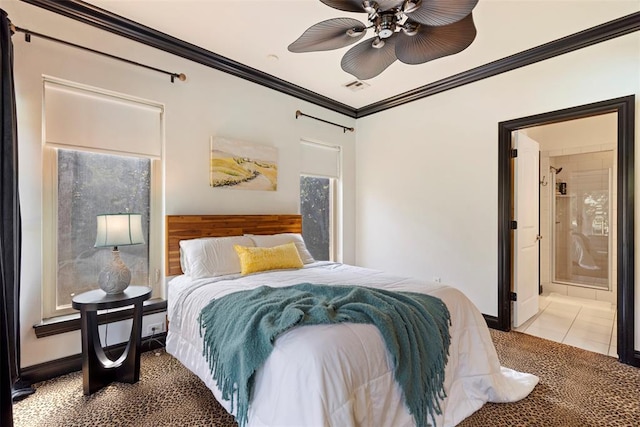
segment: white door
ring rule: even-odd
[[[513,327],[518,327],[538,312],[539,302],[538,298],[539,292],[539,239],[538,235],[539,227],[539,144],[521,132],[515,132],[513,138],[513,148],[517,149],[517,156],[514,160],[514,219],[517,223],[517,227],[514,231],[514,246],[513,291],[516,295],[512,312]]]

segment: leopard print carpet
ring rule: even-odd
[[[237,426],[233,417],[224,410],[199,378],[187,370],[179,361],[163,351],[149,351],[141,355],[140,380],[134,384],[121,383],[115,382],[89,396],[84,396],[82,386],[82,372],[76,372],[34,385],[36,392],[28,398],[14,404],[14,427],[113,427],[124,426],[159,427],[163,426],[182,427],[192,426],[196,427],[213,426],[226,427]]]
[[[477,412],[458,425],[462,427],[511,426],[611,427],[640,427],[640,369],[619,363],[615,358],[516,332],[506,333],[492,330],[491,334],[502,365],[519,371],[532,373],[540,377],[540,382],[529,396],[521,401],[507,404],[486,404]]]
[[[519,333],[491,331],[501,362],[504,366],[538,375],[541,381],[528,397],[519,402],[504,404],[488,404],[458,425],[462,427],[514,426],[575,427],[640,427],[640,369],[620,364],[613,358]],[[130,426],[205,426],[228,427],[237,426],[233,418],[216,402],[211,393],[198,378],[187,370],[174,358],[162,351],[157,357],[153,351],[142,354],[140,380],[137,384],[114,383],[88,397],[82,394],[82,373],[77,372],[36,384],[36,394],[14,405],[14,423],[15,427]]]

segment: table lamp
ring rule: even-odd
[[[131,272],[121,259],[119,253],[118,246],[124,246],[141,244],[145,244],[142,228],[142,215],[133,213],[119,213],[115,214],[107,214],[97,215],[97,230],[96,241],[94,247],[98,248],[105,247],[112,247],[113,260],[99,273],[98,280],[100,288],[108,294],[117,294],[121,293],[129,286],[131,278]]]

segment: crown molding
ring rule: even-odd
[[[490,77],[631,33],[640,30],[640,12],[634,13],[495,61],[477,67],[357,109],[212,52],[79,0],[20,0],[64,16],[170,53],[269,88],[353,118],[360,118]]]

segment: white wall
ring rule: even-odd
[[[40,339],[36,339],[32,326],[41,321],[42,243],[42,74],[48,75],[164,103],[166,123],[164,214],[220,214],[299,213],[299,141],[303,138],[342,146],[343,160],[343,206],[344,229],[341,251],[345,262],[354,263],[354,175],[355,134],[307,118],[295,119],[296,109],[350,127],[355,126],[355,120],[275,91],[65,18],[21,2],[2,0],[1,5],[15,25],[174,72],[187,74],[187,81],[172,84],[168,76],[34,37],[31,43],[26,43],[21,33],[14,35],[16,85],[18,117],[21,207],[23,218],[23,262],[21,310],[22,367],[80,353],[81,347],[79,331]],[[277,192],[213,189],[209,187],[209,139],[212,134],[278,147],[279,151],[279,177]],[[124,324],[109,329],[109,345],[127,339],[129,331]],[[163,314],[144,319],[146,323],[157,323]]]
[[[436,276],[464,291],[483,313],[496,316],[497,312],[498,227],[498,122],[632,94],[640,101],[640,34],[635,33],[455,89],[360,119],[357,123],[356,261],[360,265],[431,279]],[[636,269],[636,348],[640,348],[640,269]],[[640,107],[636,104],[636,142],[640,133]],[[636,242],[640,242],[640,227],[636,227]],[[636,150],[636,163],[640,164],[640,150]],[[640,224],[640,211],[636,210],[636,224]]]

